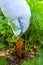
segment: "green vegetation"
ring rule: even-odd
[[[21,64],[22,65],[43,65],[43,0],[27,0],[28,4],[30,4],[32,16],[31,19],[30,27],[25,34],[25,50],[27,53],[30,48],[35,46],[38,45],[38,49],[36,46],[36,50],[37,52],[39,57],[34,57],[33,59],[29,60],[26,61]],[[27,39],[27,40],[26,41],[26,39]]]
[[[41,57],[34,57],[32,60],[28,60],[23,62],[21,65],[43,65],[43,58]]]
[[[8,65],[8,63],[5,57],[4,56],[0,56],[0,65]]]
[[[37,51],[39,57],[34,58],[30,60],[28,60],[22,63],[21,65],[43,65],[43,0],[27,0],[27,3],[30,4],[31,12],[32,14],[30,22],[30,26],[28,30],[26,31],[24,35],[21,36],[23,37],[19,36],[17,37],[13,34],[12,29],[11,27],[12,27],[14,26],[14,30],[16,29],[20,29],[17,27],[15,27],[15,25],[13,25],[13,24],[12,21],[8,21],[8,19],[5,18],[2,13],[0,9],[0,50],[7,48],[5,47],[9,48],[13,48],[15,43],[13,42],[16,42],[19,38],[22,38],[24,42],[24,50],[27,54],[29,52],[30,48],[36,46],[38,46],[38,48],[36,47],[36,51]],[[0,65],[5,65],[6,65],[6,61],[5,58],[0,57],[1,58],[0,61]],[[8,22],[10,22],[12,25],[10,28],[10,25],[9,27]],[[25,35],[25,39],[24,37]],[[32,61],[31,62],[31,60],[32,60]],[[3,64],[2,63],[3,61]],[[4,63],[5,61],[5,64]]]

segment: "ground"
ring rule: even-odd
[[[32,47],[28,53],[24,53],[22,57],[23,58],[19,58],[14,51],[11,53],[9,53],[9,50],[5,51],[0,51],[0,56],[5,56],[8,62],[8,65],[21,65],[21,63],[27,60],[33,58],[36,54],[37,56],[36,50],[33,48]]]

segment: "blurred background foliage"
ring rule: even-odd
[[[42,65],[43,63],[42,63],[43,62],[42,59],[43,59],[43,0],[26,0],[27,2],[30,5],[30,8],[31,8],[31,14],[33,15],[31,16],[31,20],[30,20],[30,26],[27,31],[25,32],[25,34],[22,35],[22,36],[18,36],[17,37],[13,34],[11,27],[8,25],[8,19],[4,17],[4,15],[2,13],[0,9],[0,50],[5,49],[7,45],[8,48],[13,48],[15,43],[14,42],[16,42],[19,38],[22,38],[24,42],[24,50],[25,50],[25,52],[28,52],[30,50],[31,47],[38,46],[38,48],[36,47],[36,50],[39,56],[38,58],[34,58],[32,62],[30,60],[23,63],[22,65]],[[35,63],[35,64],[31,64],[31,63]],[[38,61],[38,64],[36,63]],[[9,21],[10,23],[11,21]],[[15,27],[16,28],[16,27]],[[34,62],[33,61],[34,61]],[[36,61],[36,62],[35,62]],[[30,63],[30,64],[29,64]]]

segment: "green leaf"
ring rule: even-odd
[[[4,49],[5,47],[6,46],[2,43],[0,43],[0,50]]]
[[[8,65],[8,63],[5,57],[4,56],[0,56],[0,65]]]
[[[12,36],[11,42],[16,42],[17,41],[17,37],[16,36]]]
[[[43,57],[43,48],[40,48],[38,49],[37,50],[38,55]]]

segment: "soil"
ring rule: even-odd
[[[11,55],[8,55],[7,57],[7,61],[10,63],[7,65],[21,65],[21,63],[27,60],[33,58],[36,54],[37,56],[36,50],[35,52],[34,48],[31,48],[29,52],[27,53],[23,53],[25,54],[21,57],[23,58],[19,58],[14,51]]]
[[[28,53],[24,53],[22,57],[20,59],[14,51],[12,52],[14,53],[9,53],[8,54],[9,50],[5,51],[0,51],[0,56],[5,56],[7,58],[8,64],[9,65],[21,65],[21,63],[27,60],[33,58],[36,54],[37,56],[36,50],[33,48],[32,47]]]

